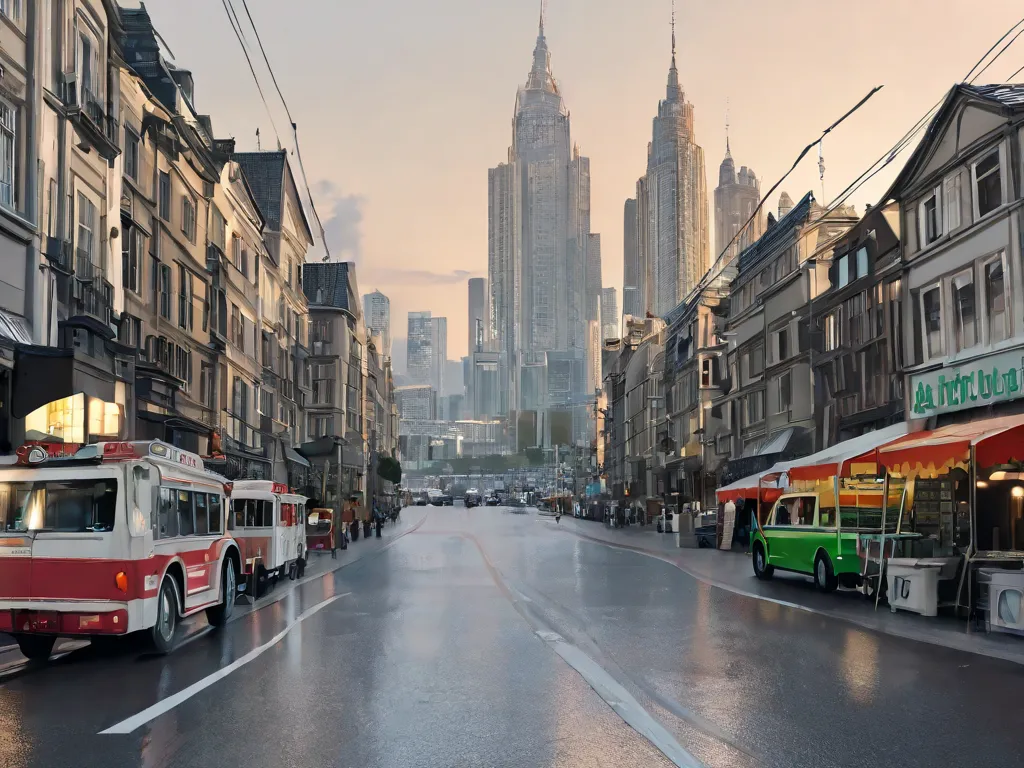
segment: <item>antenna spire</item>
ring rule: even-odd
[[[731,155],[729,139],[730,115],[730,106],[729,99],[727,96],[726,115],[725,125],[726,141],[726,154]]]
[[[672,0],[671,9],[671,39],[672,57],[674,62],[676,51],[675,21],[675,0]]]
[[[540,7],[539,30],[539,36],[544,38],[544,32],[547,0],[541,0]]]

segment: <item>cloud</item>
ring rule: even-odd
[[[366,197],[356,194],[345,194],[336,185],[329,181],[321,181],[313,185],[313,194],[324,226],[325,238],[333,260],[340,261],[359,261],[362,255],[362,235],[363,209],[366,203]],[[313,250],[316,258],[323,253],[321,244],[317,243]]]
[[[427,270],[415,270],[386,268],[373,271],[374,278],[382,282],[386,282],[393,285],[454,285],[465,281],[474,276],[474,273],[466,270],[455,270],[448,272],[435,272]]]

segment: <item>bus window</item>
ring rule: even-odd
[[[274,522],[274,502],[272,501],[263,500],[258,502],[260,505],[262,510],[261,521],[262,519],[261,525],[265,527],[272,527]]]
[[[207,504],[207,493],[195,492],[193,494],[195,506],[195,533],[198,535],[207,535],[209,532],[209,528]]]
[[[158,538],[163,539],[176,537],[178,533],[177,517],[175,505],[175,491],[167,488],[161,488],[159,493],[158,506]]]
[[[219,494],[211,493],[209,496],[209,532],[219,534],[223,532],[223,516],[221,498]]]
[[[177,506],[179,535],[186,536],[194,534],[195,529],[192,505],[192,496],[191,492],[185,491],[177,491]]]

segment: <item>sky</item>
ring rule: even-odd
[[[467,280],[487,270],[487,169],[507,159],[516,89],[526,80],[538,31],[539,2],[532,0],[246,0],[299,131],[300,148],[333,259],[356,262],[360,293],[380,290],[391,298],[393,339],[404,344],[407,312],[426,309],[448,318],[450,359],[464,355],[467,347]],[[860,0],[855,4],[802,0],[678,0],[677,9],[678,66],[686,98],[695,105],[696,140],[704,149],[710,201],[725,150],[726,118],[735,164],[754,168],[765,191],[787,171],[801,149],[878,84],[885,87],[824,141],[824,198],[830,201],[892,146],[1021,16],[1018,0]],[[546,31],[555,76],[571,114],[573,139],[592,160],[592,229],[602,235],[603,283],[621,290],[623,205],[644,170],[653,117],[664,94],[670,57],[670,0],[548,0]],[[194,72],[197,110],[211,114],[216,137],[235,136],[239,149],[255,149],[258,127],[263,148],[276,147],[275,133],[221,2],[214,0],[149,0],[146,5],[176,64]],[[782,186],[796,200],[809,189],[822,199],[816,153],[810,154]],[[909,149],[849,199],[859,211],[882,195]],[[292,148],[288,121],[257,53],[256,68],[283,146]],[[1002,82],[1024,64],[1024,38],[1012,46],[977,82]],[[404,351],[395,350],[396,370],[403,370]],[[242,0],[232,0],[243,20]],[[776,208],[778,192],[765,205]]]

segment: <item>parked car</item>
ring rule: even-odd
[[[422,493],[417,493],[414,497],[414,504],[417,506],[425,506],[429,504],[430,500],[428,494],[424,492],[420,492]]]
[[[485,505],[490,507],[495,505],[495,507],[500,505],[500,500],[496,495],[492,495],[487,497],[485,501]]]

